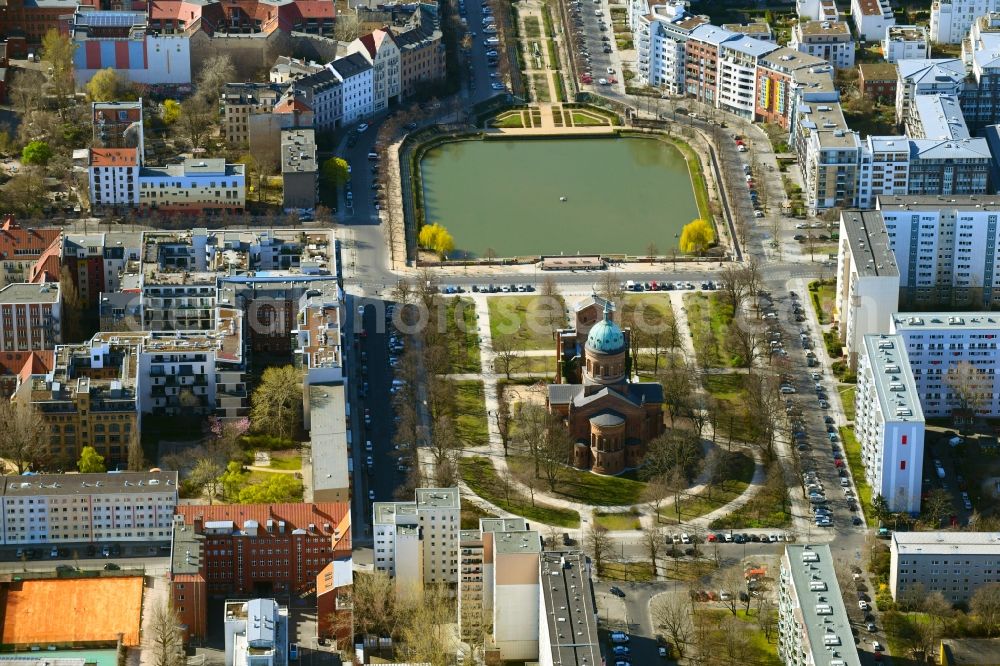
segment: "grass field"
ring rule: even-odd
[[[455,401],[455,431],[460,440],[467,446],[480,446],[488,444],[488,426],[483,383],[479,381],[459,381],[454,383],[456,388]]]
[[[571,500],[591,505],[606,506],[633,505],[639,501],[646,484],[636,480],[619,476],[604,476],[566,466],[561,471],[561,480],[556,486],[555,494]],[[513,455],[508,458],[508,464],[516,477],[526,483],[542,483],[544,480],[534,480],[534,471],[533,462],[528,455]]]
[[[526,16],[524,20],[525,37],[529,39],[536,39],[540,37],[541,34],[539,18],[532,16]]]
[[[841,385],[838,387],[845,415],[849,421],[853,422],[855,417],[855,407],[856,385]]]
[[[594,512],[594,518],[595,522],[606,529],[612,531],[636,530],[640,529],[639,515],[630,512],[620,513],[616,513]]]
[[[271,455],[271,461],[269,467],[276,470],[294,471],[301,470],[302,466],[302,460],[300,455],[294,451],[289,451],[285,452],[273,452]]]
[[[740,607],[735,618],[728,609],[719,610],[707,608],[696,608],[697,621],[703,621],[710,627],[707,638],[714,646],[718,646],[719,656],[725,653],[727,637],[723,624],[732,618],[741,623],[747,637],[747,644],[741,648],[740,663],[749,666],[781,666],[782,662],[777,653],[777,630],[772,632],[773,643],[768,641],[757,620],[756,612],[752,609],[749,615]],[[772,609],[773,614],[778,611]]]
[[[745,504],[728,514],[712,521],[709,525],[710,529],[746,529],[785,528],[791,523],[790,505],[788,490],[784,484],[780,467],[774,465],[769,471],[763,486],[754,493]]]
[[[717,418],[718,437],[738,441],[748,441],[751,436],[751,429],[750,422],[746,417],[746,394],[744,386],[744,374],[712,374],[704,375],[702,379],[705,388],[719,403]]]
[[[723,302],[718,293],[705,294],[701,292],[684,294],[684,301],[696,355],[700,367],[733,367],[733,360],[725,350],[724,341],[726,327],[730,324],[733,318],[732,308]]]
[[[508,334],[516,336],[525,349],[555,349],[555,343],[552,337],[553,331],[566,326],[565,304],[560,296],[525,295],[527,296],[512,296],[492,297],[488,299],[491,337],[495,339]]]
[[[845,457],[858,494],[858,502],[868,521],[872,527],[878,527],[874,523],[874,518],[871,510],[872,490],[866,479],[861,454],[860,444],[856,438],[853,428],[842,426],[839,430]]]
[[[623,327],[635,328],[640,327],[647,329],[651,327],[662,327],[666,321],[674,317],[670,296],[663,294],[625,294],[623,301],[620,321]]]
[[[601,573],[602,579],[607,580],[643,582],[651,581],[655,579],[653,568],[651,564],[647,562],[617,562],[609,561],[604,563]]]
[[[468,298],[447,299],[446,312],[446,338],[448,346],[449,373],[478,373],[481,369],[479,348],[480,344],[476,322],[475,304]]]
[[[821,325],[831,324],[834,310],[835,298],[835,285],[829,282],[821,281],[815,281],[809,284],[809,289],[810,299],[816,314],[818,320]]]
[[[694,495],[684,496],[679,503],[681,522],[689,521],[707,514],[723,506],[743,494],[753,479],[755,464],[752,458],[744,453],[739,452],[730,454],[730,478],[712,489],[710,493],[704,492]],[[661,521],[670,524],[677,524],[677,509],[673,504],[661,508],[660,513]]]
[[[478,529],[479,525],[480,518],[493,518],[497,516],[487,511],[468,501],[463,501],[461,505],[461,529]]]
[[[462,477],[471,490],[493,504],[511,513],[546,524],[577,529],[581,523],[578,512],[537,502],[533,504],[529,498],[519,494],[513,489],[508,493],[489,459],[479,456],[460,458],[459,465]]]

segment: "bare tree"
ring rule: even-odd
[[[739,567],[733,566],[719,571],[713,579],[722,596],[728,597],[722,601],[722,602],[735,618],[737,614],[737,606],[740,592],[746,592],[746,583],[743,572]]]
[[[422,594],[413,597],[414,603],[408,605],[404,623],[400,635],[406,660],[412,662],[426,662],[434,666],[445,666],[453,663],[453,656],[450,633],[453,625],[457,620],[456,606],[447,589],[440,585],[432,585],[424,589]]]
[[[647,555],[653,567],[654,576],[659,573],[658,561],[665,543],[665,533],[663,527],[656,523],[647,526],[642,529],[642,542],[646,550]]]
[[[127,435],[127,464],[129,471],[141,471],[145,470],[147,466],[141,441],[141,436],[138,428],[133,428]]]
[[[745,264],[742,272],[742,276],[748,296],[752,299],[755,308],[758,308],[759,300],[759,293],[763,284],[763,278],[759,264],[756,258],[751,257]]]
[[[750,644],[747,626],[733,615],[724,619],[720,625],[724,652],[728,664],[734,666],[745,662],[746,654]]]
[[[596,523],[592,522],[584,536],[584,545],[593,562],[598,575],[602,573],[605,563],[613,556],[614,546],[607,529]]]
[[[528,403],[521,406],[516,420],[517,424],[517,440],[521,446],[525,447],[532,458],[534,463],[534,478],[539,478],[541,474],[541,449],[548,425],[549,416],[541,405]]]
[[[521,365],[522,359],[521,353],[524,345],[522,339],[510,334],[498,335],[492,339],[492,346],[494,354],[494,371],[505,375],[508,380],[511,378],[511,374]]]
[[[654,630],[661,630],[674,647],[678,656],[682,661],[687,654],[691,645],[694,632],[694,627],[692,623],[692,610],[690,600],[690,596],[679,593],[664,593],[653,598],[650,605],[650,613]]]
[[[676,419],[689,411],[692,397],[696,389],[697,381],[697,367],[682,359],[675,362],[671,362],[666,365],[659,377],[664,393],[664,400],[670,420],[670,426],[674,427]]]
[[[597,286],[597,295],[616,304],[620,304],[624,298],[625,292],[624,285],[617,279],[615,274],[609,271],[603,274]]]
[[[47,433],[47,426],[34,407],[17,401],[1,400],[0,405],[0,454],[5,460],[14,464],[18,474],[23,474],[29,467],[37,469],[47,455],[47,444],[45,437]]]
[[[497,410],[491,414],[495,422],[496,428],[500,437],[505,456],[509,455],[509,446],[511,441],[512,429],[513,424],[511,410],[511,400],[507,390],[502,386],[497,386]]]
[[[738,365],[746,369],[747,373],[750,374],[757,359],[762,355],[766,342],[764,333],[757,327],[740,314],[736,316],[727,328],[726,339],[726,346],[730,354],[738,360]]]
[[[974,593],[970,601],[970,610],[979,620],[980,624],[986,628],[987,635],[992,637],[1000,627],[1000,583],[988,583],[979,587]]]
[[[642,493],[642,500],[650,510],[655,514],[657,523],[660,523],[660,508],[670,493],[670,489],[662,476],[657,476],[649,479]]]
[[[727,264],[722,271],[718,283],[720,296],[729,304],[733,311],[734,315],[738,314],[747,296],[747,287],[743,268],[736,264]]]
[[[154,605],[146,628],[143,633],[146,647],[152,658],[153,666],[183,666],[186,662],[186,657],[184,651],[184,639],[179,618],[173,607],[172,600]]]
[[[539,452],[539,456],[542,472],[551,492],[555,492],[556,486],[560,479],[564,470],[572,455],[574,440],[560,419],[550,416],[547,422],[543,441]]]

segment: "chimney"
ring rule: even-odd
[[[197,534],[203,534],[203,523],[204,523],[202,515],[196,515],[193,520],[194,532]]]

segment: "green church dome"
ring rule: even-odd
[[[601,353],[610,354],[621,352],[625,346],[625,339],[621,328],[610,319],[611,310],[610,305],[606,305],[604,312],[604,319],[593,326],[589,332],[586,344],[587,348]]]

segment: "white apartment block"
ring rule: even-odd
[[[856,31],[861,40],[878,41],[884,38],[887,29],[896,23],[889,0],[851,0],[851,11]]]
[[[935,43],[950,44],[959,44],[964,40],[973,24],[978,17],[1000,10],[1000,2],[996,0],[936,0],[931,4],[930,40]]]
[[[840,20],[840,14],[836,4],[835,0],[796,0],[796,16],[806,20],[829,21],[836,21]]]
[[[805,183],[804,194],[807,207],[811,214],[834,207],[850,208],[856,205],[858,194],[860,159],[862,144],[859,134],[848,127],[839,103],[802,102],[796,105],[794,120],[794,145]]]
[[[896,105],[896,115],[897,123],[902,124],[907,116],[910,103],[917,95],[949,95],[958,96],[962,88],[966,75],[965,64],[959,59],[931,59],[901,60],[897,62],[898,74]]]
[[[998,221],[1000,214],[1000,197],[989,195],[963,196],[959,199],[909,195],[896,197],[880,197],[876,203],[890,248],[895,256],[900,278],[900,309],[963,308],[971,310],[996,308],[1000,303],[1000,257],[997,253]]]
[[[52,349],[62,341],[61,330],[61,307],[62,301],[60,283],[11,283],[0,289],[0,351],[26,351]]]
[[[3,489],[3,544],[21,545],[117,542],[165,541],[171,538],[173,516],[177,501],[177,472],[123,472],[95,474],[49,474],[5,477]]]
[[[838,69],[853,68],[855,59],[855,48],[854,41],[847,23],[836,21],[800,21],[793,26],[792,36],[789,47],[803,53],[824,59]]]
[[[293,85],[305,94],[307,103],[313,111],[316,129],[323,130],[331,130],[337,127],[343,115],[343,84],[334,72],[324,68],[319,71],[295,80]]]
[[[384,571],[396,579],[397,587],[405,591],[421,590],[427,584],[443,584],[455,588],[459,583],[460,496],[457,488],[417,488],[414,502],[376,502],[373,507],[375,570]]]
[[[900,276],[877,212],[865,211],[844,211],[841,216],[839,240],[834,317],[838,323],[840,338],[845,346],[849,365],[855,368],[864,337],[869,334],[888,332],[890,315],[897,310]]]
[[[220,158],[193,159],[188,157],[183,163],[161,167],[144,167],[139,173],[139,205],[171,212],[184,212],[197,213],[211,211],[242,212],[245,204],[246,187],[245,178],[245,164],[231,164]]]
[[[908,362],[904,337],[898,335],[865,335],[858,365],[856,400],[855,436],[860,444],[866,479],[872,489],[872,496],[882,495],[890,511],[917,514],[920,510],[925,422],[916,385]]]
[[[906,59],[923,59],[931,57],[931,49],[928,31],[926,27],[913,25],[895,25],[888,28],[882,42],[883,56],[887,62],[893,63]]]
[[[130,207],[139,205],[140,188],[139,183],[140,165],[140,151],[136,148],[91,148],[89,152],[89,190],[91,206],[95,208],[115,207],[119,206]]]
[[[737,38],[723,41],[720,47],[720,55],[718,60],[717,91],[717,106],[748,120],[753,120],[756,106],[757,67],[758,59],[779,48],[776,44],[742,35]]]
[[[648,0],[633,0],[629,5],[629,19],[637,55],[637,70],[639,75],[648,85],[662,89],[672,95],[682,94],[684,89],[684,72],[685,52],[684,43],[688,34],[696,27],[708,23],[708,19],[702,16],[691,16],[686,13],[687,2],[683,0],[671,0],[664,4],[649,5]]]
[[[1000,532],[893,532],[890,548],[890,567],[889,584],[892,595],[897,601],[915,588],[917,593],[924,594],[939,592],[949,601],[954,604],[967,602],[978,588],[990,583],[1000,583]]]
[[[372,101],[374,113],[380,113],[388,109],[389,105],[399,100],[401,87],[400,51],[390,31],[378,29],[352,41],[348,48],[348,54],[361,54],[371,65],[373,70],[372,79]]]
[[[370,62],[362,55],[358,53],[353,53],[329,63],[328,67],[337,75],[343,84],[342,100],[343,108],[343,114],[342,121],[345,126],[369,117],[374,113],[373,91],[374,81],[374,70]]]
[[[859,172],[858,205],[862,210],[873,207],[877,197],[885,195],[902,195],[907,193],[909,184],[910,158],[910,140],[905,136],[867,136],[861,152],[861,167]]]
[[[786,666],[861,666],[845,605],[836,576],[833,557],[828,545],[805,545],[787,545],[780,561],[778,596],[778,656]]]
[[[891,318],[890,332],[901,336],[904,340],[910,367],[920,398],[922,409],[926,417],[947,417],[955,409],[972,409],[981,417],[1000,417],[1000,358],[997,342],[1000,337],[1000,317],[988,312],[894,313]]]

